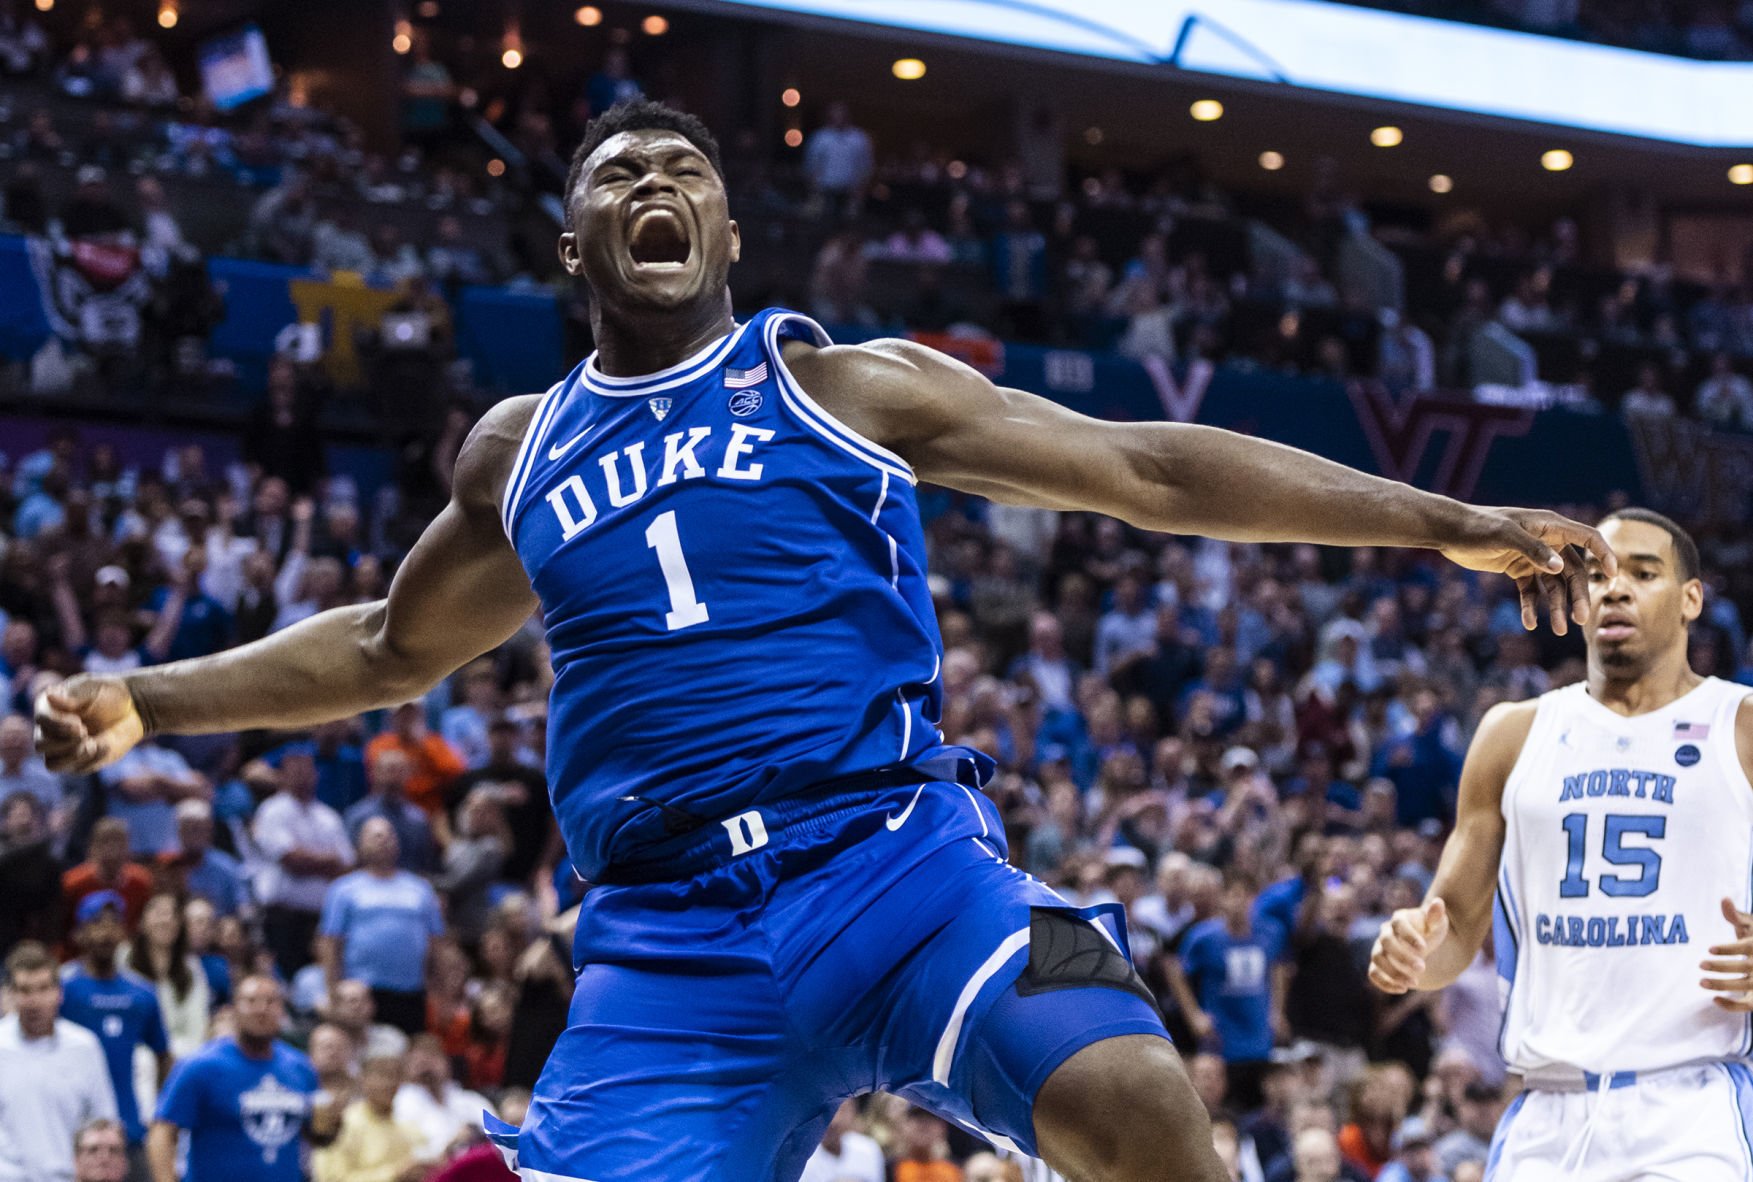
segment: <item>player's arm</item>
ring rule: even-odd
[[[815,348],[796,341],[785,346],[785,361],[809,394],[849,425],[904,457],[922,479],[1006,503],[1101,512],[1146,529],[1253,542],[1298,541],[1328,544],[1435,548],[1465,567],[1508,574],[1523,583],[1524,623],[1533,627],[1536,597],[1544,594],[1556,631],[1565,631],[1566,604],[1579,622],[1587,615],[1587,584],[1581,561],[1563,562],[1558,552],[1572,545],[1586,547],[1611,568],[1615,559],[1597,531],[1547,511],[1478,508],[1361,472],[1291,447],[1215,428],[1179,423],[1112,423],[1086,417],[1027,392],[997,386],[969,366],[911,341],[881,340],[862,345]]]
[[[1710,946],[1708,958],[1699,963],[1701,972],[1715,975],[1701,978],[1700,986],[1716,995],[1711,998],[1715,1006],[1729,1013],[1753,1013],[1753,915],[1740,909],[1737,895],[1725,895],[1721,901],[1721,912],[1732,934],[1732,940]],[[1737,754],[1748,781],[1747,790],[1753,790],[1753,695],[1741,700],[1736,717],[1735,739]]]
[[[76,677],[37,701],[38,745],[53,770],[87,773],[117,758],[147,733],[221,733],[243,729],[304,727],[415,699],[463,664],[509,638],[536,607],[536,599],[500,521],[499,498],[536,399],[528,397],[501,402],[475,427],[458,460],[452,499],[422,535],[397,572],[386,600],[329,610],[254,643],[203,658],[145,669],[119,677]]]
[[[1462,771],[1456,827],[1446,844],[1430,890],[1422,906],[1396,911],[1382,928],[1371,954],[1369,976],[1373,984],[1388,993],[1440,989],[1453,982],[1477,955],[1491,927],[1496,878],[1505,839],[1505,824],[1501,813],[1502,791],[1523,747],[1537,707],[1535,701],[1496,705],[1483,717]]]

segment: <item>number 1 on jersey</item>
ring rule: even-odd
[[[670,510],[659,515],[646,530],[645,536],[648,546],[656,551],[659,563],[667,583],[671,606],[665,617],[668,630],[674,631],[708,621],[710,617],[707,605],[697,599],[691,575],[681,548],[675,510]]]

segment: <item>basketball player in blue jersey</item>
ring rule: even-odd
[[[1496,706],[1483,718],[1464,767],[1457,821],[1424,906],[1399,911],[1384,925],[1372,954],[1371,980],[1389,993],[1442,988],[1467,967],[1491,931],[1505,1007],[1499,1050],[1525,1087],[1502,1118],[1487,1161],[1488,1182],[1749,1182],[1753,1177],[1753,916],[1753,704],[1748,687],[1697,674],[1688,664],[1688,627],[1704,607],[1698,553],[1690,537],[1665,516],[1631,508],[1607,518],[1601,529],[1620,559],[1619,572],[1592,569],[1587,679],[1529,701]]]
[[[1221,1175],[1205,1118],[1110,911],[1082,912],[1009,864],[1000,816],[981,791],[993,761],[942,742],[940,656],[914,487],[922,479],[1007,502],[1106,513],[1145,528],[1247,540],[1432,547],[1467,566],[1520,579],[1528,624],[1543,598],[1558,629],[1582,578],[1575,546],[1614,560],[1597,532],[1546,512],[1476,509],[1268,443],[1198,426],[1093,422],[904,340],[838,348],[807,318],[773,308],[737,324],[726,277],[740,250],[713,140],[698,120],[652,103],[626,103],[591,124],[569,175],[561,259],[588,288],[598,351],[544,395],[506,400],[478,424],[458,458],[452,499],[402,563],[386,601],[327,612],[242,649],[117,677],[75,678],[39,702],[40,747],[57,770],[93,770],[150,733],[302,727],[419,697],[461,665],[505,641],[540,605],[554,658],[548,781],[573,867],[592,885],[579,914],[575,1000],[522,1128],[491,1133],[531,1182],[791,1182],[843,1097],[879,1089],[896,1092],[1003,1147],[1040,1156],[1077,1182],[1215,1182]]]

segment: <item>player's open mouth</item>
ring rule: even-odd
[[[685,268],[691,255],[691,241],[686,223],[673,209],[659,208],[645,211],[636,216],[629,230],[628,243],[630,256],[636,271],[679,271]]]

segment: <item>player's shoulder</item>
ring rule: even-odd
[[[885,389],[891,386],[904,390],[913,388],[913,380],[951,361],[948,357],[935,349],[905,338],[884,337],[853,344],[818,343],[800,338],[790,338],[781,342],[780,350],[787,367],[807,388],[811,379],[840,386],[849,383]]]
[[[1544,703],[1554,699],[1551,694],[1513,702],[1501,702],[1490,707],[1482,717],[1476,732],[1476,742],[1483,740],[1496,742],[1513,741],[1519,744],[1526,739]]]
[[[453,496],[466,503],[497,507],[537,410],[548,394],[527,394],[506,398],[490,407],[470,431],[458,455],[453,478]]]

